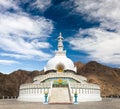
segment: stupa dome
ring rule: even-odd
[[[55,71],[60,70],[70,70],[76,72],[76,67],[74,67],[74,64],[71,59],[67,58],[64,54],[64,56],[59,55],[59,57],[57,54],[56,56],[49,60],[45,67],[44,68],[45,71],[50,70],[57,70]]]

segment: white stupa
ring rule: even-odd
[[[63,43],[63,37],[61,36],[61,32],[60,35],[58,38],[58,49],[59,50],[55,51],[55,56],[51,59],[49,60],[47,64],[44,68],[44,70],[45,72],[50,70],[54,70],[59,72],[61,69],[61,72],[69,70],[76,72],[76,66],[75,68],[74,64],[71,59],[67,58],[66,53],[67,52],[63,50],[63,46],[64,48]]]
[[[55,51],[55,56],[51,59],[48,62],[44,68],[45,75],[40,75],[34,78],[33,83],[26,84],[22,84],[20,87],[19,95],[18,100],[23,101],[39,102],[48,103],[76,103],[90,101],[101,101],[102,99],[100,95],[100,88],[99,86],[95,84],[87,83],[87,78],[76,74],[76,70],[77,70],[73,63],[71,59],[70,59],[66,56],[66,52],[64,49],[63,42],[63,38],[61,34],[61,32],[58,38],[58,49],[59,50]]]

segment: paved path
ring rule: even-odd
[[[99,102],[92,102],[80,103],[77,105],[69,104],[71,105],[56,105],[58,104],[50,105],[46,105],[42,103],[35,103],[25,102],[21,102],[14,100],[0,100],[0,109],[120,109],[120,99],[103,99],[103,101]]]

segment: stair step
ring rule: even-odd
[[[68,102],[49,102],[49,104],[72,104],[74,103]]]
[[[68,88],[64,87],[55,87],[57,88],[52,88],[52,92],[49,102],[51,104],[67,104],[65,103],[69,104],[68,103],[70,104],[71,103],[70,98],[70,97],[69,93]]]

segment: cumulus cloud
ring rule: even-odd
[[[47,9],[51,4],[51,0],[37,0],[31,5],[33,6],[37,8],[38,8],[43,11]]]
[[[1,33],[0,37],[1,39],[0,48],[6,51],[10,51],[16,53],[18,53],[26,55],[30,55],[37,56],[35,55],[42,57],[42,58],[49,57],[50,55],[40,50],[42,48],[50,48],[49,43],[45,42],[41,40],[42,41],[37,41],[38,38],[47,38],[52,31],[52,29],[53,27],[51,22],[43,18],[39,18],[38,21],[32,19],[26,16],[18,15],[17,16],[15,15],[6,16],[4,15],[2,16],[1,14],[0,23],[0,33]]]
[[[120,14],[118,14],[120,9],[120,4],[119,0],[84,0],[86,1],[80,0],[75,0],[74,2],[76,6],[77,7],[73,10],[80,14],[82,14],[86,16],[88,16],[84,18],[89,21],[96,21],[100,22],[100,26],[86,29],[79,29],[79,31],[74,37],[69,39],[70,41],[68,42],[72,45],[72,49],[77,50],[81,50],[85,52],[89,55],[87,58],[95,60],[100,62],[109,64],[120,65]],[[70,0],[72,1],[74,0]]]
[[[15,64],[19,64],[19,62],[12,60],[0,60],[0,64],[3,65],[8,65]]]
[[[0,0],[0,10],[3,11],[10,9],[20,10],[19,9],[21,8],[19,8],[14,0]]]
[[[43,49],[49,49],[50,46],[48,42],[46,42],[46,38],[48,38],[53,29],[53,26],[52,21],[43,17],[35,17],[31,16],[28,14],[19,10],[19,12],[12,13],[4,9],[14,7],[14,9],[18,9],[19,8],[17,4],[17,2],[15,3],[14,4],[13,0],[7,1],[9,0],[4,0],[7,2],[0,1],[0,6],[2,6],[4,11],[0,11],[0,40],[1,38],[0,49],[2,49],[4,52],[0,55],[2,56],[6,56],[18,58],[23,58],[28,57],[25,59],[29,59],[31,58],[35,59],[37,56],[37,59],[41,60],[45,59],[44,60],[48,59],[51,55],[43,51]],[[17,6],[18,8],[16,8]],[[7,53],[8,52],[10,53]]]
[[[31,59],[32,58],[30,54],[29,56],[27,55],[16,54],[10,53],[0,53],[0,56],[5,56],[12,57],[18,59]]]
[[[99,21],[101,22],[101,26],[105,28],[114,29],[119,29],[120,27],[120,14],[118,14],[120,9],[120,1],[118,0],[84,0],[86,1],[80,0],[75,0],[74,2],[76,6],[75,10],[79,13],[87,15],[86,19],[90,20],[94,20]]]
[[[6,35],[11,34],[15,36],[22,37],[27,37],[31,38],[44,37],[48,36],[52,31],[53,27],[52,22],[50,20],[46,19],[43,17],[36,18],[32,18],[27,15],[15,14],[9,13],[5,13],[7,14],[0,14],[1,18],[0,16],[0,25],[1,23],[0,29],[0,33]]]
[[[89,56],[88,58],[93,59],[97,61],[105,63],[120,64],[120,36],[116,33],[111,33],[104,30],[99,29],[95,28],[90,29],[82,30],[81,31],[81,28],[78,34],[77,33],[75,38],[71,38],[70,40],[70,44],[71,44],[74,50],[81,50],[86,52],[90,55]],[[88,37],[82,37],[86,34],[90,34],[89,35]]]

